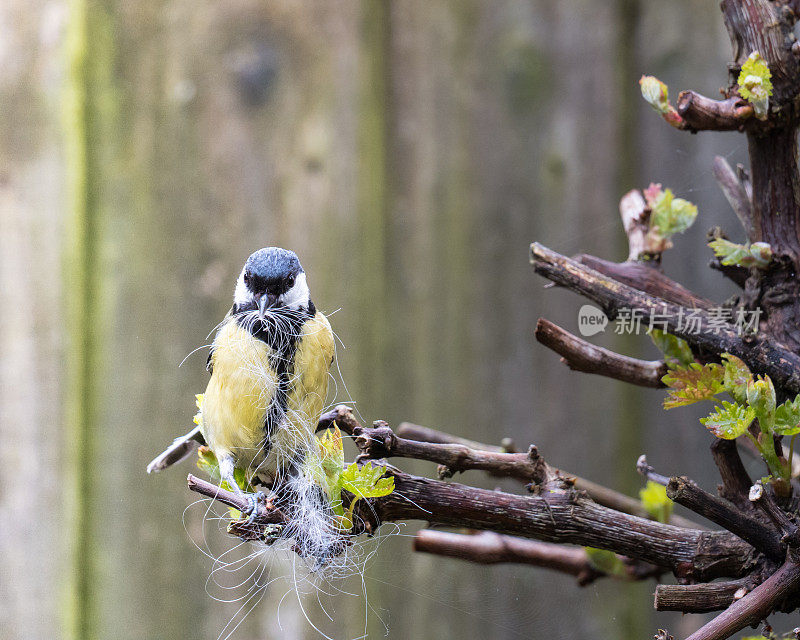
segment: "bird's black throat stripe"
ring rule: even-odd
[[[297,343],[304,323],[316,314],[316,309],[313,303],[309,300],[308,309],[292,310],[277,308],[271,310],[262,321],[253,322],[250,314],[241,313],[249,309],[240,309],[235,306],[232,310],[238,324],[256,338],[264,342],[271,348],[270,363],[276,373],[278,385],[265,417],[264,427],[265,431],[264,456],[269,452],[271,436],[284,419],[288,408],[288,397],[291,378],[294,374],[294,359],[297,349]]]

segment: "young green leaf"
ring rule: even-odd
[[[741,97],[750,102],[753,106],[756,117],[763,120],[767,117],[769,102],[773,89],[771,81],[771,73],[766,63],[758,51],[753,51],[743,65],[737,80]]]
[[[751,407],[747,407],[733,403],[722,401],[722,407],[716,407],[715,412],[705,418],[700,419],[701,423],[718,438],[727,439],[734,439],[745,433],[756,416],[755,410]]]
[[[381,497],[390,494],[394,489],[394,481],[393,477],[383,478],[385,468],[378,466],[373,467],[372,462],[367,462],[359,468],[356,463],[351,463],[343,472],[341,478],[342,488],[353,494],[358,499],[362,498]]]
[[[367,462],[359,468],[355,462],[345,468],[340,478],[341,488],[354,495],[347,511],[342,518],[343,528],[350,529],[353,525],[353,509],[360,498],[380,497],[391,494],[394,490],[394,478],[390,477],[386,478],[382,477],[385,471],[382,467],[373,467],[372,462]]]
[[[588,561],[592,568],[608,575],[617,576],[622,576],[626,575],[624,562],[612,551],[588,547],[584,547]]]
[[[665,487],[648,479],[646,486],[639,491],[640,500],[645,510],[655,519],[663,523],[667,523],[671,515],[673,507],[673,502],[667,496]]]
[[[762,242],[748,243],[743,245],[734,243],[724,239],[719,238],[708,243],[713,250],[716,256],[721,258],[721,264],[728,266],[734,265],[747,268],[754,267],[764,269],[768,266],[772,259],[772,253],[771,246],[767,243]]]
[[[765,375],[748,381],[746,393],[748,405],[754,409],[756,417],[758,417],[762,432],[771,432],[775,423],[776,395],[774,386],[769,376]]]
[[[204,394],[196,394],[196,404],[198,411],[194,417],[193,420],[194,423],[202,428],[202,406],[203,402]]]
[[[652,106],[654,110],[658,113],[671,125],[678,128],[682,128],[683,124],[683,120],[674,107],[668,101],[668,86],[653,76],[644,75],[639,79],[640,87],[643,98]]]
[[[800,394],[792,401],[788,400],[776,408],[773,432],[779,435],[794,435],[800,432]]]
[[[341,497],[341,476],[344,469],[344,454],[341,433],[335,425],[317,439],[317,454],[309,454],[303,464],[303,474],[313,482],[321,486],[327,496],[331,508],[336,515],[341,517],[344,513]]]
[[[663,408],[668,409],[691,404],[699,401],[714,399],[715,395],[725,391],[723,380],[723,369],[719,364],[713,363],[702,365],[698,363],[692,363],[685,367],[677,367],[669,371],[662,379],[665,385],[670,387],[669,395],[664,401]]]
[[[739,358],[725,352],[722,356],[724,371],[723,383],[726,391],[739,403],[743,404],[747,402],[747,383],[752,380],[752,375],[746,364]]]
[[[648,333],[656,346],[664,354],[667,365],[671,368],[682,365],[687,366],[695,361],[692,352],[687,343],[683,339],[658,329],[651,329]]]
[[[698,212],[697,207],[687,200],[680,198],[675,198],[671,190],[666,188],[654,202],[650,219],[651,227],[655,227],[660,235],[666,238],[676,233],[682,233],[688,229],[696,219]]]

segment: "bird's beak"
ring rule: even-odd
[[[258,300],[258,307],[259,317],[263,320],[265,317],[266,311],[267,309],[275,306],[277,302],[278,296],[268,293],[264,293]]]

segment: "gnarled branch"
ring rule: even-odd
[[[562,356],[562,360],[570,369],[582,372],[597,374],[641,386],[656,388],[664,387],[661,378],[668,372],[665,361],[646,361],[621,355],[607,349],[596,346],[568,332],[557,325],[541,317],[536,324],[535,336],[538,341]]]
[[[741,130],[746,122],[754,116],[753,106],[737,96],[721,100],[714,100],[690,90],[681,92],[678,98],[676,108],[683,120],[686,128],[692,131],[704,131],[708,130],[721,131]]]

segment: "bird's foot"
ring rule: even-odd
[[[247,521],[246,521],[248,525],[252,524],[258,514],[258,505],[260,501],[263,501],[268,507],[266,495],[261,490],[247,495],[248,505],[242,514],[248,516]]]

